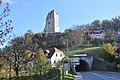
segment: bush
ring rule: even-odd
[[[117,48],[116,47],[111,45],[110,43],[105,43],[107,44],[103,44],[103,46],[102,46],[104,54],[102,55],[104,55],[104,59],[110,62],[114,62],[115,60],[115,58],[117,54],[116,52]]]
[[[38,74],[36,74],[32,76],[26,76],[14,77],[7,79],[9,78],[0,78],[0,80],[48,80],[46,76],[47,75],[42,75],[42,76]]]
[[[60,77],[60,70],[57,68],[53,68],[49,70],[47,74],[48,78],[49,79],[57,77]]]

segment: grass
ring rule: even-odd
[[[75,79],[75,75],[68,73],[68,72],[67,70],[64,74],[64,78],[67,79],[74,80]]]
[[[92,47],[88,48],[80,49],[73,50],[66,52],[65,53],[66,56],[71,56],[75,54],[78,54],[85,53],[89,56],[98,57],[100,57],[103,52],[102,48],[100,47]]]

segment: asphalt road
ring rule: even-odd
[[[102,72],[92,71],[90,72],[82,72],[78,73],[75,80],[120,80],[120,73],[110,72],[104,72],[100,71]]]

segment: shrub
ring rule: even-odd
[[[115,60],[115,58],[117,54],[116,52],[117,48],[114,46],[113,46],[109,43],[104,43],[102,47],[103,49],[104,55],[104,59],[105,59],[110,62],[114,62]]]

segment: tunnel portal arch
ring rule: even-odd
[[[79,65],[76,65],[75,68],[76,72],[85,71],[89,71],[90,70],[90,66],[89,66],[88,62],[82,59],[79,60]]]

